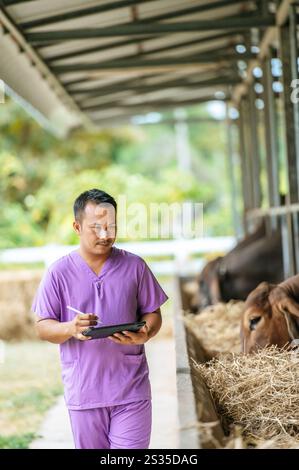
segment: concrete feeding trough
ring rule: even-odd
[[[214,448],[220,446],[224,440],[224,432],[211,395],[203,379],[194,374],[192,364],[191,358],[200,363],[206,362],[207,358],[197,338],[188,332],[186,330],[183,320],[184,311],[190,307],[187,304],[188,300],[184,294],[182,288],[183,284],[190,281],[190,277],[175,278],[175,315],[174,319],[175,325],[176,372],[177,382],[179,430],[179,447],[184,449],[191,448]]]

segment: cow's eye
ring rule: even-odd
[[[261,316],[257,317],[255,317],[250,319],[249,322],[249,327],[251,331],[255,330],[256,328],[256,326],[261,319]]]

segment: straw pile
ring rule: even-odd
[[[216,354],[220,352],[240,352],[241,345],[240,342],[240,324],[244,306],[244,302],[233,300],[227,303],[220,303],[208,307],[198,314],[194,315],[187,312],[183,315],[183,320],[186,326],[196,337],[206,351],[212,351]]]
[[[231,438],[225,447],[291,448],[299,448],[299,350],[292,351],[271,346],[249,355],[237,354],[223,354],[204,364],[199,364],[194,361],[194,370],[203,377],[212,394],[218,413],[224,418],[227,428],[231,430]]]
[[[39,270],[16,270],[12,271],[4,271],[0,273],[0,340],[12,340],[35,339],[37,338],[34,326],[35,320],[34,316],[31,311],[31,305],[36,291],[42,277],[43,271]]]

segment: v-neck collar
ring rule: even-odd
[[[96,274],[81,255],[79,254],[77,250],[72,251],[70,255],[73,255],[75,259],[75,262],[86,271],[93,281],[99,281],[105,274],[109,268],[116,253],[116,247],[112,246],[110,255],[109,256],[105,261],[103,265],[99,274],[99,275]]]

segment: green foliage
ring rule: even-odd
[[[34,433],[26,433],[21,435],[1,436],[0,434],[0,449],[27,449],[32,440],[36,437]]]
[[[18,203],[11,203],[7,202],[2,206],[0,208],[0,248],[10,248],[18,246],[44,245],[44,235],[41,228],[33,219],[31,211],[26,210]]]
[[[0,146],[0,195],[2,203],[0,209],[0,248],[8,247],[41,245],[52,242],[59,243],[76,243],[77,239],[72,229],[72,206],[74,200],[80,192],[97,186],[115,196],[126,195],[127,203],[138,202],[148,206],[152,202],[181,202],[187,200],[204,203],[206,234],[226,234],[231,232],[231,224],[228,198],[223,196],[227,191],[225,156],[225,138],[222,124],[216,123],[191,124],[189,129],[192,164],[192,173],[178,170],[173,126],[162,124],[158,126],[136,127],[124,127],[117,129],[88,132],[84,130],[76,130],[67,139],[59,140],[43,129],[13,102],[9,101],[1,107],[0,124],[1,139]],[[208,115],[200,108],[201,116]]]

